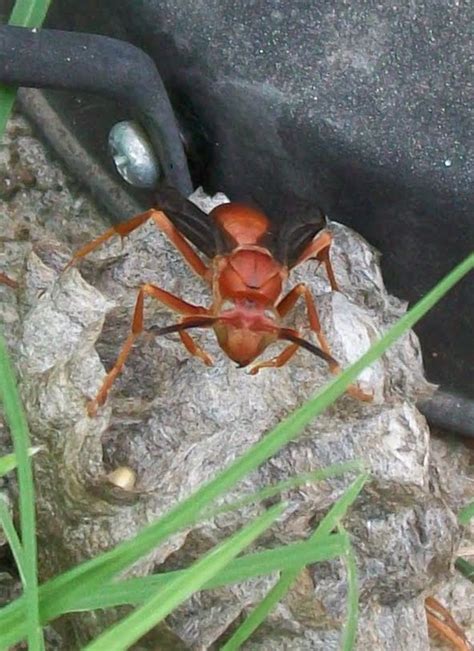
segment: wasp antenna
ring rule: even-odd
[[[210,327],[218,320],[217,318],[203,315],[204,316],[191,317],[187,318],[181,322],[163,327],[153,327],[147,330],[149,333],[158,336],[195,328],[206,327]]]
[[[280,328],[279,331],[278,338],[282,340],[286,340],[297,344],[301,347],[311,352],[315,355],[323,359],[331,366],[338,366],[338,362],[330,355],[318,347],[306,340],[300,337],[296,331],[284,328]]]

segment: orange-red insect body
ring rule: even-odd
[[[208,215],[181,197],[177,208],[173,204],[165,211],[152,209],[110,229],[105,233],[80,249],[71,260],[70,265],[116,233],[123,237],[150,219],[163,231],[183,256],[195,273],[211,285],[213,296],[212,304],[208,308],[191,304],[159,287],[147,283],[140,288],[135,308],[131,330],[113,367],[107,375],[97,396],[89,405],[89,413],[94,414],[97,407],[105,402],[109,390],[122,368],[135,340],[144,329],[144,296],[153,297],[181,316],[179,322],[166,327],[150,329],[158,334],[177,332],[187,350],[209,365],[213,361],[188,333],[192,328],[213,327],[220,346],[230,358],[242,366],[250,364],[271,344],[277,340],[285,340],[291,343],[273,359],[257,363],[251,370],[252,375],[262,368],[283,366],[301,346],[325,359],[333,372],[338,372],[339,366],[332,356],[321,328],[313,298],[309,289],[303,282],[296,285],[286,295],[282,295],[284,284],[292,267],[314,257],[324,264],[333,290],[338,289],[329,258],[331,235],[325,228],[325,219],[322,214],[297,221],[294,231],[272,232],[272,225],[266,215],[254,208],[236,203],[221,204]],[[293,307],[300,297],[304,297],[310,327],[319,340],[320,348],[301,338],[296,330],[282,326],[281,321]],[[208,267],[187,240],[197,241],[197,246],[213,259]],[[372,398],[356,387],[351,387],[350,392],[360,399],[367,400]]]
[[[219,344],[229,357],[243,367],[255,360],[270,344],[277,340],[280,320],[274,307],[282,291],[287,272],[281,264],[276,261],[268,250],[258,245],[258,241],[268,232],[269,221],[263,213],[249,207],[231,203],[217,207],[210,215],[233,241],[235,247],[230,254],[218,257],[214,260],[213,271],[214,303],[212,311],[219,317],[214,327]]]

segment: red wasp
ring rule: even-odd
[[[195,273],[211,286],[213,299],[210,307],[193,305],[157,286],[147,283],[140,288],[135,306],[131,330],[114,365],[107,375],[96,397],[88,405],[89,414],[94,416],[98,407],[104,404],[112,384],[121,371],[135,341],[144,329],[144,297],[151,296],[182,316],[178,322],[166,327],[150,329],[156,334],[178,333],[185,348],[209,366],[213,363],[211,358],[194,340],[189,333],[190,329],[212,327],[223,351],[242,368],[250,364],[271,344],[279,340],[286,340],[290,344],[274,358],[255,364],[249,373],[255,374],[262,368],[284,366],[301,346],[325,360],[334,374],[340,371],[340,366],[333,357],[321,328],[313,297],[306,284],[299,283],[283,296],[283,287],[290,270],[307,260],[316,259],[324,265],[332,290],[338,290],[329,254],[332,237],[326,226],[326,218],[320,210],[303,210],[279,228],[275,228],[264,213],[248,205],[233,203],[219,205],[208,215],[169,187],[159,194],[159,204],[162,209],[154,208],[110,229],[78,250],[67,267],[86,255],[114,235],[124,237],[151,219],[175,246]],[[320,348],[300,337],[297,330],[281,326],[281,321],[290,311],[301,296],[305,300],[309,323],[319,342]],[[359,399],[369,401],[373,397],[352,385],[347,392]],[[190,242],[212,261],[207,266],[192,246]]]

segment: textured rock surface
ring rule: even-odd
[[[47,156],[22,119],[14,120],[2,154],[3,199],[0,214],[0,269],[21,282],[18,293],[0,285],[1,317],[21,378],[21,387],[34,439],[47,449],[35,459],[38,494],[39,538],[43,576],[50,576],[129,537],[219,471],[328,381],[326,365],[303,351],[289,365],[279,370],[264,370],[255,378],[234,367],[219,349],[211,332],[196,335],[216,362],[210,370],[188,355],[175,336],[140,339],[105,406],[93,420],[86,415],[85,401],[94,395],[128,331],[138,285],[148,280],[193,302],[208,304],[209,293],[160,234],[149,224],[122,243],[114,241],[59,278],[58,274],[72,250],[107,227],[91,203]],[[447,578],[459,535],[449,498],[451,471],[442,453],[430,457],[429,428],[414,406],[416,398],[430,389],[423,378],[421,357],[416,337],[410,333],[361,378],[364,387],[374,390],[374,404],[360,404],[346,396],[309,426],[301,437],[247,479],[241,490],[251,490],[298,473],[356,457],[364,459],[374,477],[346,520],[357,550],[361,595],[360,649],[429,649],[423,606],[423,594]],[[310,263],[296,272],[292,280],[307,280],[317,296],[322,322],[336,357],[345,364],[360,355],[406,308],[385,292],[375,252],[354,232],[334,224],[333,263],[344,294],[330,294],[325,276]],[[247,647],[254,649],[336,649],[344,616],[345,575],[339,562],[330,562],[305,570],[289,595]],[[275,577],[198,595],[183,606],[168,622],[175,636],[170,648],[208,648],[265,594]],[[189,562],[261,508],[253,505],[238,513],[227,514],[173,539],[134,568],[140,574]],[[292,508],[265,539],[268,544],[298,539],[306,535],[350,480],[340,479],[304,487],[287,495]],[[65,648],[73,648],[112,620],[113,613],[87,616],[65,630]],[[137,472],[137,494],[118,494],[103,487],[105,473],[124,464]],[[173,315],[155,303],[148,304],[146,315],[148,325],[173,323]],[[297,309],[291,323],[304,324],[304,310]],[[13,168],[22,179],[10,181]],[[453,507],[462,502],[459,489]]]
[[[430,457],[431,475],[433,479],[433,486],[440,497],[450,505],[456,513],[464,506],[473,501],[474,493],[474,454],[472,449],[467,451],[465,447],[454,441],[447,441],[436,436],[432,436],[430,446]],[[442,581],[432,593],[450,612],[459,626],[464,630],[470,643],[474,648],[474,584],[463,577],[459,572],[455,572],[447,581]],[[474,563],[474,519],[464,528],[463,535],[456,554]],[[432,644],[432,649],[450,649],[438,639],[433,639]]]

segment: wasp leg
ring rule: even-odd
[[[311,328],[315,333],[320,344],[322,350],[329,355],[331,355],[331,351],[325,335],[322,331],[320,322],[312,294],[310,290],[304,283],[300,283],[290,290],[286,296],[279,302],[276,308],[280,316],[283,317],[292,309],[300,296],[304,296],[310,325]],[[368,402],[372,401],[373,397],[372,393],[366,393],[356,385],[350,385],[347,390],[348,394],[359,400]],[[336,374],[341,372],[340,364],[328,362],[331,373]]]
[[[212,358],[204,351],[186,331],[179,331],[179,335],[183,344],[191,355],[195,356],[202,360],[206,366],[212,366],[213,362]]]
[[[73,256],[66,266],[64,270],[75,264],[79,259],[84,257],[116,234],[123,238],[148,221],[152,219],[159,229],[163,231],[164,233],[173,244],[196,274],[203,278],[207,278],[209,274],[208,268],[190,245],[174,226],[164,213],[155,209],[151,209],[141,214],[137,215],[125,222],[115,225],[96,238],[79,249]]]
[[[300,283],[289,291],[287,295],[277,304],[276,308],[279,314],[282,318],[288,314],[296,303],[299,297],[303,296],[305,300],[310,326],[317,338],[323,351],[331,356],[331,353],[328,342],[322,330],[320,322],[311,292],[305,283]]]
[[[280,354],[270,359],[265,361],[259,362],[252,366],[249,372],[250,375],[255,375],[263,368],[278,368],[284,365],[292,358],[299,348],[299,344],[291,344],[284,349]]]
[[[304,283],[300,283],[290,290],[286,296],[277,304],[276,308],[279,314],[282,319],[293,308],[300,296],[304,296],[305,300],[311,328],[315,333],[323,351],[331,356],[330,348],[322,331],[320,323],[310,291]],[[260,369],[271,367],[281,367],[295,354],[299,346],[298,344],[292,344],[286,348],[277,356],[267,361],[260,362],[253,366],[249,373],[253,375],[258,373]]]
[[[126,221],[112,227],[93,240],[89,242],[76,251],[64,269],[65,271],[76,263],[80,259],[84,257],[96,249],[102,244],[112,237],[118,235],[122,238],[126,236],[142,225],[153,216],[154,210],[150,210],[138,215]]]
[[[449,611],[438,601],[432,597],[425,598],[425,612],[429,630],[436,633],[447,643],[451,643],[451,648],[466,651],[471,648],[464,632],[454,619]]]
[[[313,239],[303,251],[293,267],[298,265],[307,260],[314,258],[318,259],[324,265],[331,287],[332,291],[339,291],[339,289],[329,255],[330,248],[333,238],[330,232],[326,230],[324,230],[313,238]]]
[[[200,277],[210,281],[210,270],[194,250],[184,237],[166,216],[163,212],[154,210],[152,216],[155,223],[159,229],[163,231],[168,238],[180,253],[194,272]]]
[[[126,360],[131,351],[133,345],[135,341],[144,330],[144,299],[146,295],[151,296],[171,309],[188,317],[203,315],[208,315],[209,311],[203,307],[193,305],[160,288],[150,284],[145,284],[140,288],[135,306],[132,322],[131,330],[124,343],[117,359],[112,369],[108,372],[98,393],[95,398],[89,402],[87,407],[89,415],[92,416],[96,414],[98,407],[105,403],[108,393],[115,380],[122,370]],[[198,351],[202,352],[200,348],[196,345],[196,354],[200,356]]]
[[[352,397],[362,402],[372,402],[374,397],[373,392],[366,392],[362,390],[357,384],[352,384],[347,387],[346,392],[348,394]],[[333,371],[335,373],[340,373],[341,371],[340,366],[337,370]]]
[[[18,282],[10,278],[6,275],[0,272],[0,283],[10,287],[13,289],[18,289]]]

